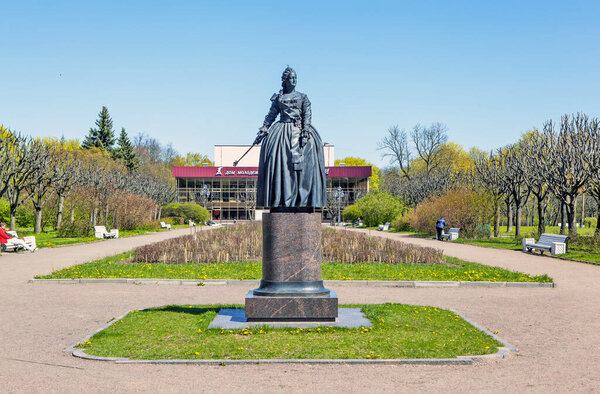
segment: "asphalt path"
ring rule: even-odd
[[[332,286],[342,303],[370,303],[397,302],[455,309],[518,347],[519,352],[506,359],[465,366],[349,365],[254,365],[224,366],[119,364],[78,359],[63,350],[112,319],[130,310],[169,304],[243,303],[249,285],[193,286],[111,284],[53,284],[27,283],[32,276],[129,250],[134,247],[189,233],[191,229],[180,229],[140,236],[41,250],[35,253],[3,254],[0,259],[0,392],[187,392],[194,391],[239,392],[369,392],[514,391],[537,392],[600,392],[600,267],[504,250],[499,250],[372,231],[371,235],[388,237],[420,245],[441,248],[446,254],[467,260],[534,274],[548,274],[558,283],[558,288],[401,288],[362,286]]]

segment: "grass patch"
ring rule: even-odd
[[[501,249],[506,249],[518,251],[522,251],[522,244],[520,240],[516,240],[512,238],[501,238],[479,239],[468,239],[460,238],[451,242],[454,242]],[[569,259],[595,263],[600,263],[600,251],[597,250],[585,249],[571,242],[570,241],[567,253],[555,256],[551,255],[547,250],[544,254],[551,257],[558,257],[564,259]],[[533,237],[537,240],[539,238]]]
[[[27,236],[36,236],[36,246],[39,248],[43,248],[80,243],[88,243],[102,240],[94,237],[65,237],[67,238],[58,237],[58,232],[54,230],[43,232],[36,235],[32,228],[25,228],[21,229],[17,229],[17,233],[20,238]],[[119,236],[122,237],[137,235],[142,235],[153,232],[166,231],[161,229],[152,230],[144,229],[135,229],[133,230],[119,230]],[[186,225],[177,225],[172,228],[178,228],[189,227]]]
[[[546,250],[545,255],[547,256],[564,259],[575,260],[600,264],[600,250],[597,246],[591,244],[591,237],[582,235],[581,230],[586,230],[582,233],[588,232],[593,234],[594,228],[587,228],[583,229],[578,229],[580,236],[576,242],[569,241],[568,253],[555,256],[550,255]],[[511,237],[501,237],[497,238],[471,239],[459,238],[451,242],[501,249],[505,249],[518,251],[522,251],[522,244],[520,239],[517,240]],[[422,233],[412,233],[411,236],[421,238],[434,238],[433,236]],[[558,234],[560,228],[556,227],[546,227],[549,233]],[[523,234],[527,234],[526,230],[536,231],[538,227],[523,227]],[[532,238],[539,239],[538,235],[528,235],[522,237]]]
[[[128,357],[133,359],[362,359],[453,358],[458,356],[492,354],[503,345],[450,311],[433,307],[396,304],[381,304],[376,305],[346,305],[341,307],[360,307],[373,324],[373,328],[340,328],[326,327],[307,329],[258,327],[238,330],[207,329],[210,323],[221,308],[242,308],[238,305],[173,305],[132,312],[122,319],[78,346],[85,348],[88,354],[109,357]]]
[[[445,256],[446,264],[425,265],[376,263],[322,263],[323,280],[409,280],[466,281],[552,282],[551,278],[546,275],[533,276],[500,268],[464,261],[456,258]],[[144,263],[130,263],[129,260],[134,252],[130,251],[96,261],[70,267],[42,276],[35,276],[39,279],[98,278],[120,278],[205,279],[260,279],[262,275],[262,265],[258,262],[227,262],[204,264],[188,263],[184,264]]]

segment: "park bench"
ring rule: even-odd
[[[23,246],[10,244],[1,244],[1,252],[17,252],[21,250],[24,250]],[[22,238],[27,245],[36,250],[36,241],[35,236],[27,236]],[[6,231],[6,234],[15,238],[19,238],[16,231]]]
[[[196,225],[195,221],[194,223],[191,219],[189,220],[188,221],[188,225],[191,227],[197,226]]]
[[[442,232],[441,239],[444,240],[455,240],[459,238],[459,236],[460,228],[450,228],[448,232],[449,233],[446,233]]]
[[[535,250],[539,250],[542,255],[545,250],[552,252],[550,254],[562,254],[566,253],[567,249],[567,241],[569,237],[565,235],[559,235],[555,234],[543,233],[540,237],[537,243],[536,243],[534,238],[525,238],[522,240],[523,252],[532,252],[535,248]]]
[[[380,224],[378,227],[378,230],[381,231],[388,231],[390,226],[390,222],[387,222],[383,225]]]
[[[107,231],[105,226],[94,226],[94,234],[96,238],[105,239],[114,238],[118,238],[119,236],[119,230],[117,229],[113,229],[112,228],[110,232]]]
[[[171,228],[171,224],[167,224],[164,222],[160,222],[160,225],[162,229],[165,229],[170,230]]]

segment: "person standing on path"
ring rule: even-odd
[[[444,218],[442,217],[439,218],[441,219],[438,219],[436,224],[437,240],[442,240],[442,235],[445,225],[446,227],[446,222]]]

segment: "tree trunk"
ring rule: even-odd
[[[42,221],[42,208],[40,207],[35,207],[35,217],[34,230],[35,234],[39,234],[41,233]]]
[[[107,228],[108,230],[111,227],[109,223],[109,206],[107,202],[105,209],[105,225]]]
[[[577,237],[577,230],[575,224],[575,209],[576,209],[575,205],[576,201],[572,198],[566,205],[566,213],[568,222],[569,230],[569,236],[573,239]]]
[[[583,227],[585,222],[585,194],[586,193],[582,194],[582,204],[581,213],[580,226]]]
[[[517,205],[516,216],[515,234],[515,238],[517,238],[521,236],[521,223],[522,207],[519,205]]]
[[[595,231],[594,236],[595,241],[598,242],[600,241],[600,203],[598,203],[597,216],[597,223]]]
[[[563,235],[564,235],[566,231],[565,232],[566,227],[565,220],[565,205],[563,201],[561,201],[560,212],[560,221],[561,219],[560,226],[560,234]]]
[[[74,203],[71,204],[70,217],[70,222],[73,223],[74,221],[74,214],[75,216],[74,209]]]
[[[513,217],[512,204],[508,203],[507,204],[507,232],[511,232],[512,230],[513,221]]]
[[[158,220],[162,219],[161,218],[162,212],[162,205],[159,205],[158,216]]]
[[[96,206],[94,206],[92,213],[92,226],[96,226],[97,225],[98,211],[98,207]]]
[[[500,233],[500,200],[497,200],[496,202],[494,230],[494,237],[499,237]]]
[[[63,212],[64,204],[64,199],[65,199],[64,195],[59,195],[58,208],[56,224],[55,226],[56,230],[60,229],[60,228],[62,221]]]
[[[16,227],[16,206],[11,205],[10,208],[10,229],[11,231],[15,231]]]
[[[538,198],[537,204],[538,220],[538,235],[540,235],[545,232],[545,209],[544,202],[543,200]]]

